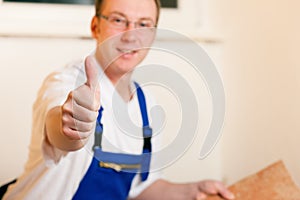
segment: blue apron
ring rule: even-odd
[[[143,91],[136,82],[135,84],[137,91],[138,99],[143,122],[143,136],[144,138],[143,153],[139,155],[135,155],[119,153],[106,152],[102,151],[101,144],[103,129],[103,125],[101,124],[101,120],[103,108],[101,107],[98,114],[97,123],[95,131],[94,156],[90,165],[77,190],[72,200],[126,200],[128,196],[133,178],[138,172],[141,176],[141,180],[143,181],[147,180],[151,157],[151,142],[152,130],[149,126],[145,97]]]

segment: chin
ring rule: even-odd
[[[123,74],[129,73],[133,71],[137,66],[137,64],[127,63],[123,63],[119,65],[118,66],[118,70]]]
[[[124,74],[125,73],[131,72],[140,64],[143,59],[142,58],[138,58],[138,57],[134,59],[129,59],[121,57],[120,58],[116,60],[114,64],[118,70]]]

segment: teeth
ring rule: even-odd
[[[134,53],[134,50],[129,50],[123,49],[125,50],[120,49],[118,50],[122,53],[129,54]]]

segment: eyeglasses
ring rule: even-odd
[[[124,30],[128,28],[131,22],[132,23],[133,23],[135,28],[155,28],[156,26],[156,25],[153,21],[153,20],[145,18],[146,19],[139,19],[138,21],[132,22],[130,21],[125,17],[119,14],[113,13],[107,16],[105,15],[97,14],[96,16],[104,19],[108,22],[111,27],[120,30]]]

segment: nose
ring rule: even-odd
[[[131,22],[129,22],[127,26],[127,27],[122,34],[122,37],[121,38],[123,42],[135,42],[137,39],[137,29],[135,27],[135,23]]]

